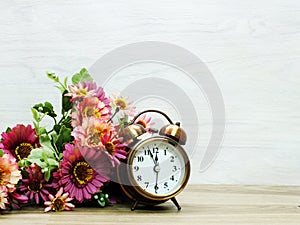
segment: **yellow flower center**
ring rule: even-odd
[[[79,163],[78,161],[73,169],[73,173],[78,183],[82,185],[87,183],[93,178],[94,172],[92,168],[84,161],[80,161]]]
[[[33,180],[33,182],[32,180],[28,186],[27,186],[29,191],[36,193],[40,192],[42,188],[42,184],[41,182],[37,180]]]
[[[63,211],[65,208],[65,204],[64,200],[60,197],[56,197],[58,198],[54,198],[52,201],[52,206],[53,210],[57,212],[58,211]]]
[[[138,124],[144,127],[145,129],[147,127],[147,123],[143,120],[139,120],[135,123]]]
[[[89,107],[89,106],[85,108],[84,111],[84,116],[86,117],[90,117],[95,116],[93,117],[101,118],[101,114],[96,108],[92,107]]]
[[[3,186],[5,184],[5,180],[6,174],[4,170],[0,168],[0,186]]]
[[[114,99],[116,100],[114,101],[117,107],[118,107],[122,110],[126,110],[128,106],[126,100],[122,98],[116,98],[118,99]]]
[[[18,160],[21,160],[28,157],[30,153],[33,148],[33,146],[29,143],[22,143],[15,149],[15,153],[16,155]]]
[[[80,88],[76,91],[76,94],[81,97],[87,96],[88,95],[88,91],[86,89]]]
[[[107,144],[105,146],[106,150],[112,155],[114,155],[115,149],[115,145],[111,142],[107,142]]]

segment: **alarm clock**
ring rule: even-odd
[[[120,132],[120,136],[123,137],[123,141],[128,143],[127,150],[128,156],[125,162],[120,164],[117,170],[118,181],[122,190],[125,194],[133,203],[131,210],[135,210],[138,204],[147,205],[154,205],[163,203],[170,200],[175,204],[179,211],[181,208],[175,197],[184,189],[189,179],[190,173],[190,164],[188,156],[182,145],[185,145],[187,137],[185,131],[180,127],[180,123],[173,123],[171,119],[164,113],[158,110],[147,110],[140,113],[125,127]],[[158,113],[162,115],[167,119],[169,123],[161,128],[158,135],[142,138],[146,131],[143,126],[135,123],[139,116],[145,113]]]

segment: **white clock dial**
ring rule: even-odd
[[[181,186],[185,177],[186,168],[185,167],[186,161],[185,163],[186,158],[182,154],[184,152],[179,150],[180,146],[175,147],[175,146],[169,142],[175,142],[167,138],[152,138],[140,144],[135,148],[131,165],[131,171],[134,179],[138,187],[151,195],[164,196],[172,194],[178,190]]]

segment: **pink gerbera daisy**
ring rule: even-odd
[[[102,187],[104,183],[109,181],[108,177],[111,172],[112,165],[109,159],[105,153],[101,151],[99,151],[85,147],[81,147],[80,145],[76,144],[75,146],[70,144],[66,144],[64,153],[63,151],[63,156],[64,160],[60,163],[59,186],[64,188],[64,191],[69,193],[71,198],[73,198],[79,202],[83,202],[85,200],[90,200],[93,194],[95,194]]]
[[[92,148],[99,149],[102,147],[101,138],[108,132],[112,129],[111,124],[112,123],[107,123],[107,121],[93,117],[87,117],[89,118],[84,118],[81,126],[79,126],[75,127],[72,133],[72,134],[77,142],[79,142],[82,146],[86,146]]]
[[[4,154],[1,158],[0,156],[0,186],[3,186],[7,188],[9,192],[13,192],[15,189],[15,187],[20,179],[22,178],[21,173],[19,170],[19,168],[15,158],[12,156],[8,154]]]
[[[67,93],[66,96],[71,96],[71,101],[80,101],[84,98],[89,97],[97,97],[100,101],[104,103],[106,107],[109,107],[109,100],[105,95],[105,93],[102,87],[97,87],[96,83],[91,81],[83,81],[74,86],[70,85],[69,87],[70,93]]]
[[[21,124],[22,125],[18,125],[12,129],[9,133],[3,132],[1,136],[2,136],[2,147],[4,152],[13,155],[18,161],[20,160],[28,157],[32,149],[39,147],[40,147],[39,138],[37,135],[35,130],[29,125],[25,127],[25,126]]]
[[[27,179],[22,179],[22,184],[19,189],[24,192],[25,192],[29,199],[31,200],[35,200],[36,203],[39,204],[41,199],[45,202],[47,198],[47,195],[49,195],[49,191],[47,190],[51,185],[46,183],[46,182],[42,173],[41,174],[41,169],[36,164],[32,164],[26,171],[28,173],[28,177],[25,178]]]
[[[121,139],[116,137],[116,133],[112,131],[111,131],[107,133],[101,138],[101,142],[103,146],[103,149],[109,153],[109,157],[115,162],[118,164],[120,163],[119,160],[120,159],[126,159],[127,152],[125,151],[125,147],[128,145],[122,144]]]
[[[140,116],[135,122],[135,124],[139,124],[143,126],[147,132],[151,133],[151,129],[150,131],[151,127],[155,124],[153,121],[151,121],[152,118],[151,117],[147,117],[146,114],[144,114]]]
[[[136,109],[136,107],[132,105],[132,102],[128,101],[128,97],[124,97],[119,94],[112,94],[112,98],[110,98],[111,103],[117,108],[119,109],[120,115],[122,117],[126,116],[124,115],[134,116],[134,113]]]
[[[68,211],[72,210],[75,206],[71,203],[69,202],[73,200],[73,199],[68,197],[69,195],[69,193],[63,193],[63,188],[60,188],[55,197],[52,195],[50,193],[48,197],[50,201],[43,202],[46,207],[44,211],[45,212],[53,211],[57,212],[58,211],[62,211],[66,210]]]
[[[104,105],[106,104],[98,99],[100,98],[94,97],[87,97],[89,98],[85,98],[75,106],[75,110],[72,114],[73,121],[72,122],[72,126],[75,127],[82,124],[83,119],[86,118],[90,117],[94,117],[105,120],[105,121],[109,120],[109,119],[111,115],[111,107],[106,105]]]

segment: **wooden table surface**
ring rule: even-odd
[[[228,224],[232,225],[239,224],[258,224],[262,225],[269,224],[279,224],[281,225],[294,224],[300,225],[300,209],[298,206],[300,203],[300,187],[248,186],[212,185],[189,185],[185,191],[177,197],[182,207],[182,211],[177,211],[170,201],[150,209],[141,208],[132,212],[127,205],[114,205],[103,209],[99,208],[77,208],[72,212],[48,213],[43,213],[43,208],[25,208],[20,211],[5,212],[0,218],[0,224],[18,224],[22,225],[31,224],[45,224],[49,225],[72,224],[107,224],[111,225],[116,224],[128,224],[132,225],[137,224],[170,224],[174,225],[179,224]]]

